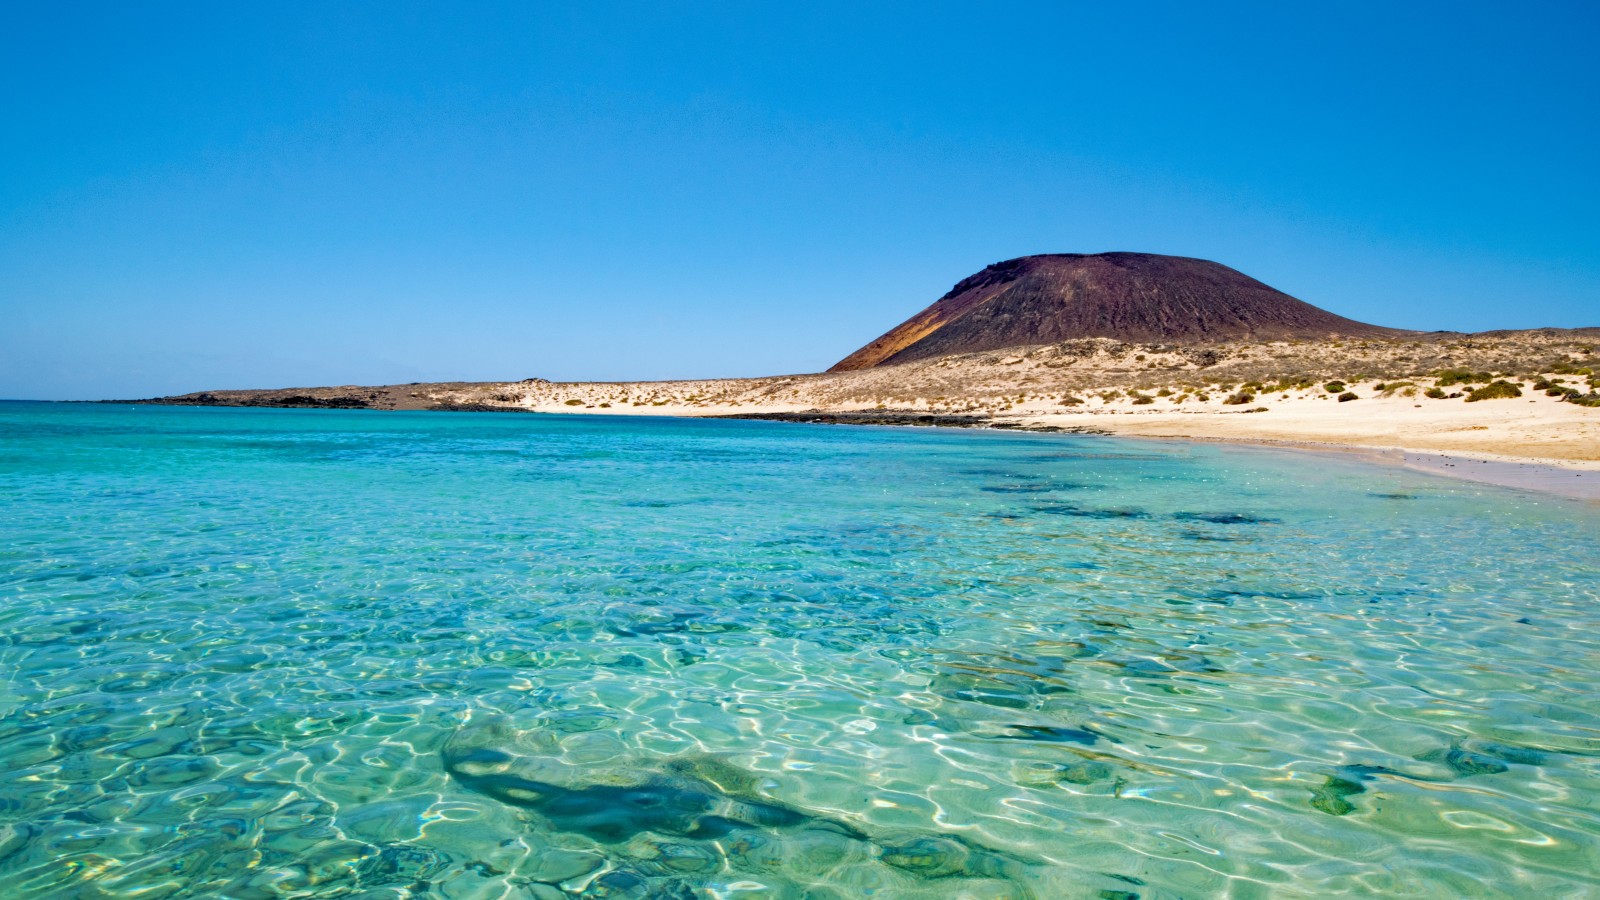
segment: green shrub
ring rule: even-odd
[[[1522,396],[1521,390],[1515,385],[1503,380],[1497,380],[1486,385],[1470,390],[1466,398],[1466,402],[1474,402],[1482,400],[1518,398]]]
[[[1360,399],[1354,392],[1346,391],[1338,396],[1337,399],[1340,403]]]
[[[1488,383],[1494,378],[1490,373],[1484,372],[1475,373],[1466,369],[1445,369],[1434,373],[1438,387],[1445,387],[1460,384],[1468,385],[1476,383]]]
[[[1343,381],[1334,380],[1323,385],[1325,391],[1331,394],[1338,394],[1346,391],[1346,385]]]
[[[1568,402],[1587,407],[1600,407],[1600,392],[1592,392],[1588,394],[1581,394],[1574,392],[1564,397],[1564,402]]]
[[[1061,406],[1074,406],[1081,405],[1085,402],[1083,399],[1070,395],[1065,395],[1059,401]]]
[[[1226,405],[1241,405],[1255,401],[1255,396],[1247,391],[1241,390],[1224,399],[1223,403]]]
[[[579,406],[583,405],[583,401],[578,399],[569,399],[564,402],[564,405],[571,406]]]
[[[1447,395],[1445,391],[1437,387],[1427,389],[1424,393],[1425,396],[1432,399],[1444,399]]]

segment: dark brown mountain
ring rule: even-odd
[[[830,371],[847,371],[941,356],[1091,337],[1106,337],[1135,342],[1201,343],[1246,340],[1325,339],[1332,337],[1386,338],[1409,333],[1345,319],[1276,290],[1229,267],[1205,260],[1143,253],[1115,252],[1096,254],[1051,254],[1030,256],[997,263],[964,280],[934,304],[836,364]]]

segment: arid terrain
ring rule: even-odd
[[[453,409],[626,415],[733,416],[864,423],[970,425],[1434,452],[1512,460],[1537,460],[1600,471],[1600,329],[1421,335],[1414,338],[1172,345],[1090,339],[917,361],[841,373],[695,381],[558,383],[543,380],[211,391],[150,401],[167,404],[395,409]]]

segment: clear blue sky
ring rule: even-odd
[[[1038,252],[1148,251],[1213,258],[1338,314],[1420,330],[1600,325],[1600,7],[1593,3],[778,4],[11,3],[0,9],[0,397],[122,398],[202,389],[461,379],[628,379],[818,371],[927,304],[967,274],[998,260]]]

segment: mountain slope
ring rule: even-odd
[[[829,371],[842,372],[941,356],[1092,337],[1104,337],[1137,342],[1209,342],[1235,340],[1325,339],[1331,337],[1395,338],[1408,332],[1355,322],[1298,300],[1226,266],[1205,260],[1152,254],[1117,252],[1096,254],[1051,254],[1030,256],[997,263],[964,280],[934,304],[836,364]]]

